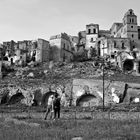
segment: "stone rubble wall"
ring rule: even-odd
[[[64,85],[58,85],[52,84],[51,88],[53,92],[57,91],[61,98],[61,103],[63,106],[67,106],[71,104],[70,103],[75,106],[78,98],[86,93],[86,94],[90,94],[95,96],[99,101],[98,101],[98,105],[100,105],[102,104],[103,96],[103,82],[102,80],[84,79],[73,79],[72,81]],[[6,87],[0,89],[0,104],[2,98],[6,93],[7,91],[9,98],[16,94],[17,89],[20,89],[24,97],[25,98],[21,100],[21,103],[29,106],[33,105],[36,100],[37,104],[37,105],[41,105],[41,103],[43,95],[49,91],[49,86],[45,84],[41,84],[43,85],[31,87],[22,87],[18,86]],[[116,81],[111,81],[113,82],[107,81],[105,81],[105,87],[104,91],[105,95],[105,105],[107,105],[111,103],[113,103],[112,94],[112,87],[115,91],[115,94],[118,96],[124,93],[125,85],[127,83]],[[124,100],[125,103],[129,103],[131,97],[139,97],[140,99],[140,84],[128,83],[129,87],[127,90],[127,92],[126,96]]]

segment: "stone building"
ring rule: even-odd
[[[99,25],[97,24],[88,24],[90,25],[86,25],[86,44],[85,48],[88,49],[91,47],[93,47],[94,49],[96,41],[99,36]]]
[[[26,40],[15,42],[10,44],[10,48],[9,46],[9,42],[3,42],[4,49],[5,53],[5,55],[11,63],[14,63],[18,65],[23,65],[21,64],[27,65],[25,64],[31,61],[40,62],[45,62],[49,61],[49,57],[50,47],[49,42],[43,39],[38,39],[36,40]]]
[[[61,33],[61,34],[53,36],[50,37],[50,43],[51,51],[50,55],[53,56],[50,58],[54,61],[69,61],[73,60],[73,51],[74,51],[72,46],[74,45],[72,43],[69,36],[65,33]]]
[[[120,57],[120,53],[123,52],[128,54],[129,52],[129,59],[130,57],[132,58],[133,56],[133,63],[138,63],[136,67],[140,67],[139,63],[140,61],[140,26],[138,26],[137,19],[137,17],[132,9],[129,9],[125,14],[122,20],[122,22],[115,22],[110,29],[111,30],[100,30],[99,25],[97,24],[90,24],[86,25],[86,30],[84,31],[80,31],[78,34],[79,39],[78,44],[79,47],[83,47],[89,51],[92,48],[94,48],[96,52],[97,55],[102,57],[105,56],[109,56],[111,60],[117,61],[115,60],[115,56],[119,55]]]
[[[14,55],[15,50],[14,47],[16,43],[15,41],[11,40],[12,41],[7,41],[2,43],[3,49],[5,53],[4,55],[11,56],[9,55]]]
[[[49,41],[47,41],[43,39],[37,39],[37,43],[36,54],[36,61],[41,62],[48,62],[50,58],[50,53],[49,55],[50,51],[50,46]]]
[[[77,52],[77,45],[79,40],[78,36],[71,36],[69,35],[72,46],[73,51],[76,52]]]
[[[140,27],[138,25],[137,21],[137,17],[132,9],[129,9],[125,14],[123,18],[122,23],[114,23],[111,28],[110,31],[112,37],[125,38],[126,38],[130,39],[132,47],[135,48],[139,48],[140,50],[140,29],[139,31]]]

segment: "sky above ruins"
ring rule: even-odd
[[[51,35],[55,35],[60,33],[65,32],[71,35],[77,35],[78,32],[85,29],[86,24],[94,23],[99,25],[101,29],[107,29],[109,30],[113,22],[122,22],[122,19],[125,13],[129,9],[133,9],[135,13],[138,17],[138,23],[140,26],[140,0],[0,0],[0,44],[4,41],[15,40],[15,41],[22,40],[27,40],[41,38],[48,40]]]

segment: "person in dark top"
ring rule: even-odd
[[[61,100],[59,96],[58,98],[58,94],[55,94],[55,98],[53,102],[54,114],[54,119],[55,119],[57,118],[55,117],[60,118],[60,105],[61,107],[60,100]]]

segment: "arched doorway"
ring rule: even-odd
[[[134,64],[134,63],[132,59],[126,59],[123,64],[123,70],[125,71],[129,71],[133,70]]]
[[[81,96],[76,100],[76,106],[87,107],[91,106],[95,106],[99,104],[99,99],[95,96],[91,94],[85,94]]]

